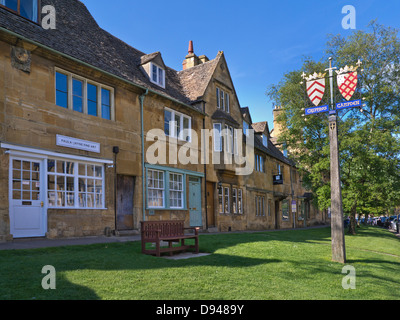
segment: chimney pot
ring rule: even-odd
[[[194,52],[194,48],[193,41],[190,41],[189,44],[188,54],[193,54]]]

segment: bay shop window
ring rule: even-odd
[[[104,165],[84,163],[73,161],[67,161],[61,160],[47,159],[47,182],[48,204],[48,208],[82,208],[97,209],[105,207],[104,198]]]

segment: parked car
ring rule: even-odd
[[[397,231],[397,223],[398,219],[396,218],[395,218],[391,221],[390,228],[391,229],[395,231]]]

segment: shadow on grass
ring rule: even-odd
[[[287,258],[280,260],[281,256],[268,255],[268,251],[259,248],[265,248],[271,241],[285,243],[330,244],[330,227],[319,229],[272,232],[263,232],[234,234],[200,235],[200,251],[212,255],[184,260],[170,260],[141,254],[140,242],[128,243],[100,244],[85,246],[64,247],[44,249],[0,252],[0,300],[27,300],[31,299],[68,300],[97,300],[102,298],[95,288],[102,291],[113,290],[113,281],[122,281],[123,285],[129,285],[130,277],[142,277],[151,282],[151,277],[176,277],[176,272],[169,273],[169,270],[188,268],[187,272],[198,267],[213,268],[221,267],[226,268],[244,268],[270,264],[283,263],[294,267],[292,273],[302,269],[303,276],[312,278],[314,274],[321,274],[341,276],[341,264],[333,265],[312,256],[309,260],[302,258],[298,260]],[[41,283],[44,276],[41,271],[44,265],[51,265],[55,267],[57,274],[57,290],[42,290]],[[396,270],[400,267],[399,263],[382,259],[356,259],[347,261],[351,264],[370,264],[386,266]],[[375,277],[369,271],[365,270],[359,277]],[[251,243],[257,243],[260,247],[242,247]],[[383,275],[381,280],[388,281],[392,280]],[[293,278],[293,274],[287,273],[288,280]],[[371,230],[366,230],[373,236],[378,236]],[[280,272],[280,276],[285,277],[285,272]],[[149,269],[156,272],[148,274]],[[111,276],[107,271],[113,271]]]

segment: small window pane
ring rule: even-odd
[[[172,119],[172,113],[170,111],[166,110],[164,112],[164,132],[167,136],[171,135],[170,124],[170,123]]]
[[[58,72],[56,74],[56,104],[61,107],[68,108],[68,79],[67,75],[62,74]]]
[[[176,137],[180,137],[179,136],[181,132],[181,119],[180,115],[175,114],[175,120],[174,118],[175,124],[175,131]]]
[[[182,137],[182,140],[189,142],[191,138],[190,127],[190,118],[184,117],[183,118],[183,129],[185,130],[184,133],[185,137]]]
[[[164,70],[160,68],[158,70],[158,83],[161,85],[159,86],[164,86]]]
[[[79,80],[73,79],[73,109],[74,111],[83,112],[83,82]]]
[[[38,14],[37,0],[20,0],[20,15],[32,21],[37,22]]]
[[[101,91],[101,95],[102,99],[101,104],[102,102],[102,118],[104,119],[111,120],[111,106],[110,91],[106,89],[102,88]]]
[[[100,166],[95,166],[95,177],[100,178],[102,177],[102,167]]]
[[[55,171],[55,160],[51,160],[49,159],[47,163],[48,163],[48,173],[54,173]]]
[[[153,64],[152,67],[152,80],[155,82],[157,82],[157,74],[158,76],[157,71],[157,66]]]
[[[4,5],[12,10],[17,11],[18,9],[18,0],[4,0],[6,1],[1,1],[1,5],[2,4]]]
[[[93,116],[97,116],[97,86],[96,86],[89,83],[87,85],[87,96],[88,110],[88,114]]]

